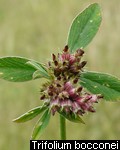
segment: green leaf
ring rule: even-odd
[[[34,140],[38,140],[42,132],[47,126],[49,122],[50,118],[50,113],[48,108],[43,115],[37,123],[34,128],[31,139]]]
[[[96,34],[98,30],[102,19],[101,14],[100,6],[96,3],[95,3],[93,4],[92,4],[78,15],[73,21],[71,26],[70,29],[68,37],[68,42],[69,50],[70,48],[71,52],[73,52],[79,48],[83,48],[87,46],[91,41]]]
[[[41,78],[44,77],[48,79],[50,78],[46,69],[44,66],[44,64],[41,64],[37,62],[33,61],[28,61],[27,64],[28,64],[36,69],[38,69],[34,72],[33,77],[33,79]]]
[[[48,107],[44,105],[42,106],[37,107],[33,109],[32,109],[19,117],[13,120],[14,122],[18,123],[22,123],[30,120],[34,118],[39,114],[43,112],[43,111]]]
[[[37,70],[39,69],[34,68],[36,67],[26,63],[33,61],[32,62],[34,61],[31,60],[26,58],[18,57],[14,57],[16,56],[11,57],[7,56],[9,57],[4,57],[0,58],[0,78],[13,82],[21,82],[28,81],[33,79],[33,73]],[[42,66],[41,68],[43,69]],[[43,77],[43,74],[42,75]]]
[[[60,115],[61,115],[67,119],[68,120],[75,123],[81,123],[86,124],[84,122],[79,115],[75,115],[74,113],[70,114],[66,114],[66,113],[62,111],[58,111]]]
[[[111,101],[115,101],[120,100],[120,79],[118,79],[118,78],[108,74],[95,72],[83,72],[80,77],[80,84],[84,87],[89,91],[94,94],[101,94],[103,95],[105,100]]]

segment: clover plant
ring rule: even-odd
[[[52,59],[46,64],[29,59],[15,56],[11,56],[5,57],[0,58],[0,78],[13,82],[23,82],[32,80],[45,78],[45,84],[41,85],[40,94],[40,99],[43,103],[43,106],[38,106],[29,111],[17,118],[13,120],[14,122],[21,123],[28,121],[34,118],[38,115],[42,115],[34,127],[31,139],[39,139],[43,130],[47,127],[51,117],[58,113],[60,117],[60,121],[61,139],[64,140],[66,139],[66,119],[73,122],[80,123],[84,123],[83,119],[86,112],[95,112],[94,103],[99,103],[102,99],[108,101],[116,101],[120,100],[120,80],[116,77],[106,73],[94,72],[83,69],[87,62],[83,58],[85,51],[86,46],[90,43],[96,34],[100,26],[102,18],[101,15],[101,10],[99,4],[93,3],[75,17],[70,27],[68,35],[67,42],[61,52],[56,55],[52,53]]]

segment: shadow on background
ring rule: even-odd
[[[84,1],[80,0],[56,0],[51,0],[47,1],[43,0],[32,0],[26,1],[16,0],[18,1],[12,0],[7,1],[3,0],[0,0],[0,57],[11,55],[18,55],[29,58],[34,59],[41,62],[47,62],[50,58],[52,52],[56,53],[59,51],[61,51],[66,43],[68,29],[73,18],[88,5],[93,2],[97,2],[102,6],[103,20],[100,29],[95,38],[91,43],[86,49],[86,54],[84,58],[89,63],[85,69],[110,73],[120,77],[120,34],[120,16],[119,18],[120,10],[120,0],[109,1],[111,0],[88,0]],[[18,124],[12,123],[12,119],[17,117],[28,110],[41,104],[41,101],[39,99],[39,92],[41,84],[41,80],[32,81],[24,83],[12,83],[1,80],[0,81],[0,149],[5,150],[9,149],[10,150],[24,150],[29,149],[29,141],[32,130],[33,127],[38,118],[24,124]],[[97,112],[93,114],[89,113],[84,116],[85,125],[67,122],[67,135],[68,139],[120,139],[120,116],[119,118],[120,111],[119,107],[120,102],[117,103],[101,101],[96,107]],[[55,115],[51,120],[49,125],[41,137],[41,139],[59,139],[59,116]]]

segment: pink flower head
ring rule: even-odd
[[[101,97],[98,95],[93,95],[86,92],[84,90],[80,85],[79,87],[80,72],[84,70],[81,69],[86,65],[86,61],[82,61],[81,63],[81,57],[83,56],[84,52],[84,51],[80,49],[75,52],[77,53],[73,54],[70,54],[68,47],[69,46],[65,46],[65,47],[62,54],[58,54],[58,56],[54,55],[55,54],[52,55],[53,59],[53,61],[49,63],[48,69],[51,74],[51,79],[52,79],[47,85],[42,87],[45,87],[41,90],[45,92],[44,93],[41,97],[42,100],[50,99],[47,102],[53,115],[58,111],[62,111],[66,113],[67,114],[71,114],[73,113],[77,115],[82,115],[86,112],[95,112],[95,110],[93,106],[94,103],[98,102],[98,101]]]

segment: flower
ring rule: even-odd
[[[68,47],[69,46],[65,46],[65,47],[62,54],[58,54],[57,56],[54,54],[52,54],[52,61],[48,63],[48,71],[51,77],[51,80],[47,83],[43,85],[41,90],[42,94],[41,98],[40,99],[45,101],[47,105],[48,105],[50,109],[52,114],[54,115],[57,111],[61,111],[66,113],[67,114],[71,114],[73,113],[77,115],[81,115],[81,116],[86,112],[95,112],[95,110],[93,106],[94,103],[97,103],[100,98],[102,98],[102,96],[100,95],[94,95],[86,92],[84,88],[79,85],[80,75],[82,71],[83,73],[83,68],[86,64],[88,62],[84,61],[81,61],[82,55],[83,57],[84,51],[80,49],[78,49],[75,54],[70,54]]]

